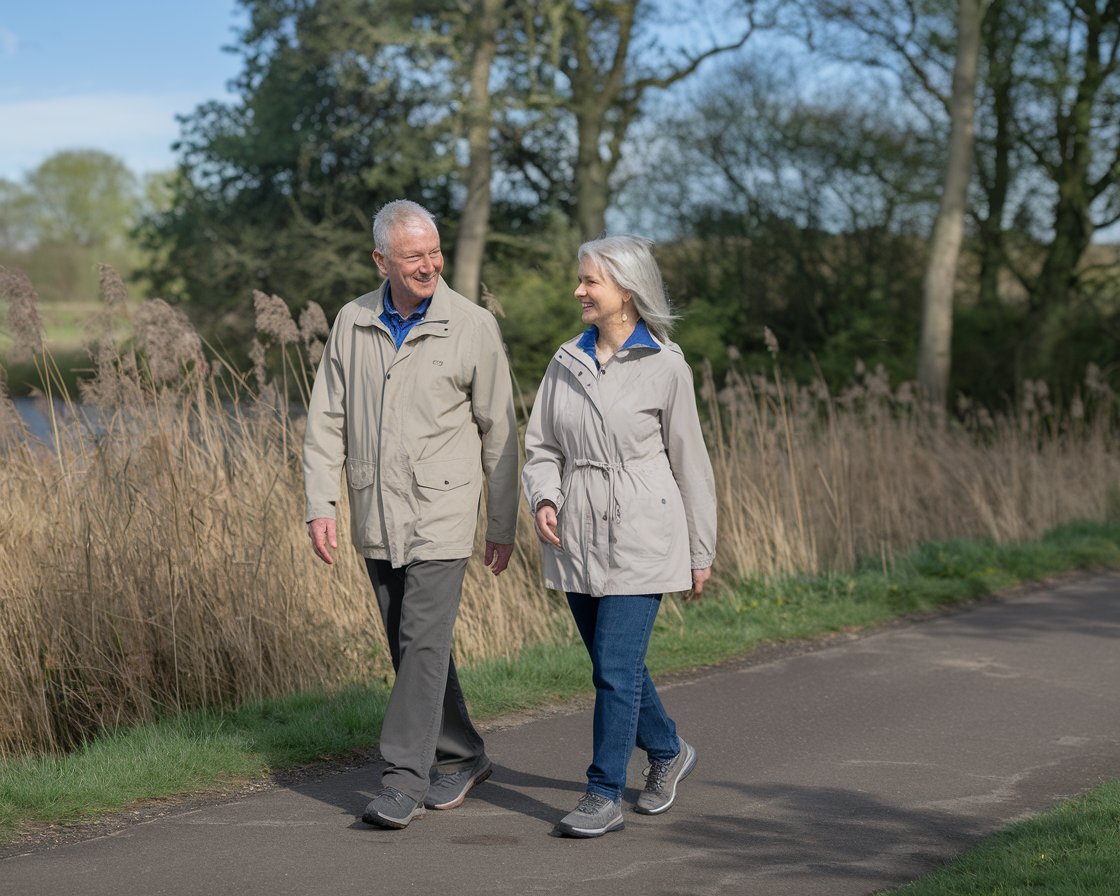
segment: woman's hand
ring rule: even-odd
[[[549,501],[542,501],[537,508],[535,515],[535,528],[539,539],[544,543],[560,548],[561,544],[557,531],[558,525],[556,506]]]
[[[710,577],[711,573],[710,567],[702,569],[692,569],[692,576],[693,586],[690,593],[686,596],[686,600],[698,599],[701,595],[705,584]]]

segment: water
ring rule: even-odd
[[[31,436],[45,445],[53,445],[53,439],[51,421],[46,398],[13,397],[12,400],[18,413],[27,426]],[[79,417],[88,428],[92,428],[92,423],[97,417],[96,409],[82,405],[70,405],[59,399],[54,400],[54,414],[60,427],[70,425],[75,416]]]

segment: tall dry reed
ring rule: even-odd
[[[305,395],[327,326],[321,308],[309,305],[296,325],[281,298],[256,293],[257,336],[251,372],[243,373],[206,354],[185,317],[160,299],[130,306],[118,277],[102,270],[106,319],[89,323],[94,378],[83,385],[82,404],[50,402],[54,433],[50,446],[31,441],[0,388],[0,755],[65,750],[101,729],[191,707],[232,705],[246,699],[391,674],[384,638],[363,566],[345,543],[346,507],[340,507],[340,561],[330,569],[313,558],[304,528],[300,452],[302,423],[280,396]],[[1017,414],[997,419],[969,410],[962,425],[922,410],[904,387],[893,391],[881,376],[865,373],[841,396],[735,370],[719,389],[708,374],[701,381],[719,495],[720,535],[716,572],[725,582],[763,573],[844,567],[863,555],[884,558],[927,539],[988,534],[1000,540],[1032,536],[1069,517],[1103,517],[1108,485],[1120,483],[1115,396],[1090,381],[1079,409],[1058,416],[1033,384]],[[494,578],[477,559],[469,566],[457,632],[457,653],[465,660],[512,654],[527,644],[573,633],[565,610],[541,585],[537,545],[525,510],[510,570]],[[18,325],[37,326],[33,290],[23,277],[7,274],[20,296]],[[136,337],[130,344],[115,343],[123,318]],[[39,368],[52,383],[50,356],[39,350]]]
[[[1065,414],[1038,399],[1046,387],[1027,382],[1016,412],[998,417],[963,402],[955,419],[918,401],[912,383],[892,388],[883,372],[859,369],[852,385],[835,397],[820,383],[808,386],[784,384],[776,365],[770,377],[732,369],[719,389],[706,369],[700,387],[710,422],[710,445],[718,491],[720,529],[717,572],[730,580],[781,572],[816,572],[849,568],[861,559],[879,558],[886,567],[893,556],[929,540],[986,536],[1002,542],[1035,538],[1051,527],[1074,518],[1101,519],[1120,508],[1120,450],[1117,439],[1117,398],[1090,367],[1083,392]]]

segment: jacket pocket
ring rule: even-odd
[[[623,519],[617,528],[617,549],[627,565],[637,559],[645,560],[656,559],[667,563],[671,556],[673,543],[684,522],[683,515],[676,512],[679,501],[673,502],[670,496],[647,496],[634,501],[630,507],[624,508]]]
[[[448,461],[435,461],[414,464],[413,471],[417,486],[438,491],[449,491],[469,484],[475,476],[476,464],[469,460],[452,460]]]
[[[414,522],[415,543],[419,545],[439,545],[443,549],[456,551],[469,550],[473,540],[478,516],[481,479],[480,462],[472,459],[452,459],[417,463],[412,467],[415,486],[416,515]]]
[[[351,488],[357,490],[368,488],[374,483],[376,476],[376,463],[352,458],[347,458],[346,465],[348,481]]]

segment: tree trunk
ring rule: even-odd
[[[946,403],[950,370],[954,286],[963,233],[974,141],[974,111],[980,39],[980,27],[985,0],[960,0],[958,11],[958,42],[950,104],[950,134],[948,159],[942,196],[931,240],[923,288],[923,308],[918,367],[918,386],[924,398],[940,407]]]
[[[499,19],[502,6],[501,0],[482,0],[474,25],[477,37],[473,44],[466,111],[468,146],[468,161],[466,174],[467,194],[455,247],[453,286],[456,291],[475,302],[480,301],[481,269],[490,222],[492,169],[491,146],[490,72],[497,52]]]
[[[600,146],[603,130],[603,117],[601,109],[594,107],[588,110],[578,110],[578,141],[575,183],[575,221],[581,239],[593,239],[603,235],[605,229],[606,211],[610,197],[609,176],[615,160],[611,160],[610,165],[602,156]]]

